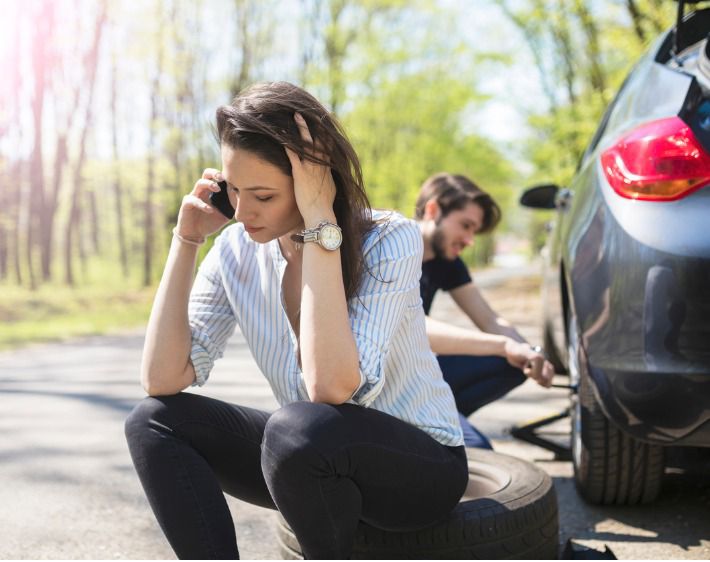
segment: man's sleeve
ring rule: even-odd
[[[460,258],[457,258],[448,264],[445,275],[442,275],[441,282],[441,289],[448,291],[455,289],[472,281],[468,268]]]

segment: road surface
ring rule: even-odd
[[[32,346],[0,354],[0,559],[156,559],[175,558],[151,514],[130,461],[123,434],[123,420],[143,394],[138,382],[142,332]],[[710,559],[710,483],[707,477],[691,478],[670,474],[660,501],[650,508],[593,508],[581,503],[574,490],[570,463],[552,461],[550,452],[512,440],[506,430],[511,424],[549,414],[565,407],[565,390],[544,391],[530,381],[501,400],[477,412],[471,420],[491,438],[497,450],[538,462],[554,479],[560,505],[561,545],[570,537],[596,549],[607,543],[619,559]],[[218,362],[209,383],[197,392],[259,408],[272,409],[277,406],[266,383],[259,373],[241,337],[234,336],[223,359]],[[532,342],[538,342],[539,301],[524,270],[480,275],[477,279],[501,312],[512,320]],[[242,557],[254,559],[279,559],[273,524],[273,512],[230,499]],[[466,326],[446,294],[437,296],[432,314]],[[563,422],[557,429],[567,431]]]

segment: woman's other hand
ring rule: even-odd
[[[209,168],[204,170],[202,177],[196,182],[192,191],[183,198],[178,217],[176,230],[179,235],[190,240],[201,241],[211,234],[217,231],[229,221],[216,209],[209,202],[210,193],[221,191],[216,181],[222,181],[221,173],[217,169]]]
[[[316,226],[321,220],[333,220],[333,205],[336,193],[336,188],[330,167],[313,162],[305,158],[301,160],[297,154],[287,147],[285,149],[292,166],[296,203],[303,218],[306,229]],[[304,118],[297,112],[294,119],[299,129],[301,137],[307,145],[311,145],[315,157],[328,162],[329,158],[322,150],[322,146],[314,144],[309,130]]]

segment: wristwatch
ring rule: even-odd
[[[335,224],[327,221],[323,221],[313,228],[304,230],[299,234],[295,234],[291,236],[292,240],[303,244],[311,242],[316,242],[323,248],[330,251],[336,250],[341,246],[343,238],[341,228]]]

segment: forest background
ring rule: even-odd
[[[668,0],[167,0],[3,0],[0,7],[0,347],[135,326],[145,323],[181,201],[205,167],[219,166],[219,153],[212,126],[214,111],[251,82],[286,79],[310,90],[339,117],[359,154],[369,195],[375,207],[394,208],[411,217],[418,187],[432,172],[447,171],[466,174],[496,197],[504,210],[504,222],[496,233],[533,241],[531,251],[539,249],[545,219],[516,209],[521,188],[539,182],[567,183],[607,104],[636,59],[673,20],[675,3]],[[491,236],[480,239],[465,257],[472,266],[489,262],[496,243]]]

